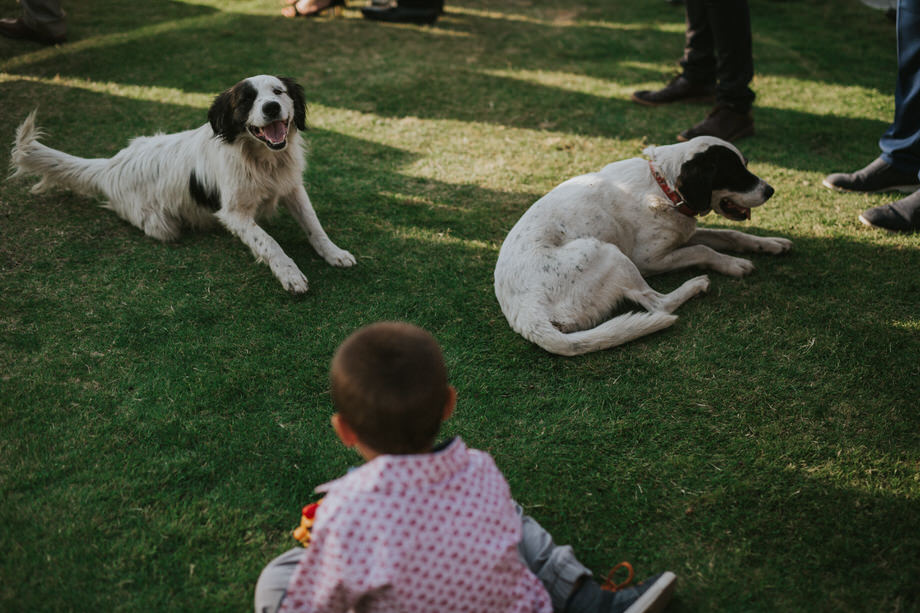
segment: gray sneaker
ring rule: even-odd
[[[620,588],[615,591],[608,591],[592,580],[585,581],[581,586],[569,599],[564,609],[565,613],[658,613],[664,610],[673,594],[676,578],[673,572],[665,572],[653,576],[638,585]]]
[[[860,223],[893,232],[911,233],[920,231],[920,190],[898,201],[869,209],[863,212],[859,217]]]
[[[920,188],[920,181],[916,172],[912,173],[905,172],[897,169],[880,157],[862,169],[853,173],[837,173],[827,176],[823,181],[823,186],[840,191],[871,192],[897,191],[908,193],[912,192]]]

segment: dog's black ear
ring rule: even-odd
[[[304,89],[292,79],[287,77],[278,77],[280,81],[284,84],[288,94],[291,97],[294,104],[294,120],[295,124],[299,130],[306,130],[306,103]]]
[[[246,124],[253,104],[257,96],[257,92],[254,86],[247,80],[243,80],[216,97],[209,111],[209,121],[216,136],[228,143],[232,143],[240,133],[246,129]]]
[[[232,87],[218,95],[214,100],[208,112],[208,119],[214,133],[218,137],[227,142],[233,142],[240,131],[235,125],[233,100],[235,95]]]
[[[675,186],[683,197],[686,204],[697,213],[707,213],[711,208],[711,200],[713,188],[713,182],[717,169],[716,159],[711,155],[711,149],[699,153],[682,165]]]

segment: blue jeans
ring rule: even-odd
[[[893,122],[881,138],[879,144],[884,160],[900,171],[920,174],[920,0],[899,0],[897,10],[897,46],[898,68],[895,95],[895,116]]]

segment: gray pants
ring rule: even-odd
[[[532,518],[523,514],[522,508],[515,502],[515,507],[522,521],[522,539],[517,548],[522,560],[544,585],[550,595],[554,611],[562,612],[576,582],[582,577],[590,577],[591,572],[576,559],[571,546],[557,546],[549,533]],[[300,546],[282,554],[271,561],[261,572],[255,591],[255,613],[276,613],[286,592],[287,585],[298,563],[306,550]]]
[[[20,0],[23,12],[23,20],[25,24],[34,30],[53,37],[62,37],[66,35],[66,25],[64,13],[61,7],[61,0]]]

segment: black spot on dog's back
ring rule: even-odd
[[[215,212],[221,208],[221,203],[219,191],[214,190],[210,190],[200,182],[194,170],[190,173],[189,184],[189,191],[194,200],[201,206]]]

